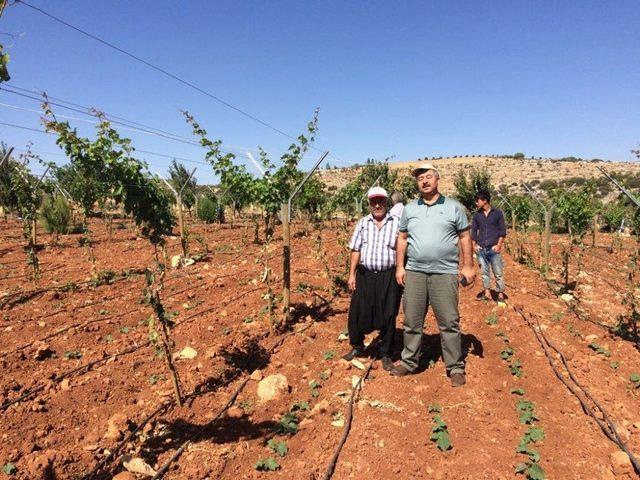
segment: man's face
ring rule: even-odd
[[[477,199],[476,201],[475,199],[475,204],[478,209],[483,209],[488,202],[485,200],[481,199]]]
[[[438,178],[436,173],[432,170],[428,170],[420,173],[416,177],[417,185],[418,189],[421,194],[433,194],[438,191]]]
[[[383,218],[386,214],[387,208],[387,198],[383,197],[374,197],[369,199],[369,203],[370,211],[374,218],[379,219]]]

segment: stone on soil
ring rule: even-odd
[[[278,399],[289,393],[289,385],[286,377],[281,374],[273,374],[275,375],[270,375],[260,381],[257,388],[257,395],[261,401],[268,401]]]
[[[171,267],[174,269],[176,269],[180,267],[182,256],[180,255],[176,255],[171,257]]]
[[[197,351],[193,348],[189,346],[187,346],[180,351],[179,357],[182,359],[192,359],[196,357],[197,355]]]
[[[132,458],[130,457],[125,457],[123,460],[123,465],[129,472],[143,474],[143,475],[154,476],[156,473],[154,469],[141,458],[137,457]]]
[[[610,457],[613,470],[616,475],[620,475],[627,474],[632,472],[632,465],[628,455],[622,451],[614,451]]]
[[[121,472],[111,478],[113,479],[111,480],[136,480],[136,478],[132,473],[128,472]]]

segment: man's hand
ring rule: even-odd
[[[470,267],[462,267],[461,271],[460,272],[461,276],[465,278],[467,283],[467,286],[472,286],[474,282],[475,278],[475,270],[472,266]]]
[[[497,244],[493,246],[492,249],[495,253],[500,253],[502,249],[502,246],[498,244]]]
[[[480,248],[480,246],[478,244],[474,243],[473,246],[473,248],[475,252],[479,252]]]
[[[405,268],[402,266],[397,266],[396,271],[396,280],[399,285],[403,287],[405,286],[405,282],[406,272]]]
[[[349,290],[352,292],[355,291],[356,285],[356,279],[355,274],[350,274],[347,282]]]

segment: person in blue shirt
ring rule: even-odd
[[[423,163],[412,171],[421,197],[405,206],[400,222],[397,246],[396,281],[404,287],[404,316],[403,335],[404,345],[400,363],[394,366],[390,373],[395,376],[404,376],[415,372],[418,367],[421,353],[424,322],[428,307],[432,307],[440,333],[443,359],[453,387],[460,387],[466,382],[464,357],[461,340],[458,287],[459,280],[468,286],[473,285],[475,274],[469,225],[464,206],[454,199],[443,195],[438,191],[439,173],[432,164]]]
[[[499,302],[504,302],[504,292],[505,288],[504,275],[504,265],[501,253],[506,235],[506,227],[503,212],[492,207],[490,202],[491,198],[488,192],[480,191],[475,194],[475,203],[478,210],[473,216],[471,224],[471,236],[475,252],[481,269],[484,291],[480,294],[481,298],[487,300],[492,299],[490,287],[492,270],[496,283],[496,290]]]

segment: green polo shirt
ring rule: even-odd
[[[465,207],[458,201],[440,194],[438,200],[432,205],[426,204],[422,198],[413,201],[405,206],[401,217],[399,231],[408,233],[407,270],[429,273],[436,273],[457,274],[459,261],[458,242],[458,234],[470,228]]]

